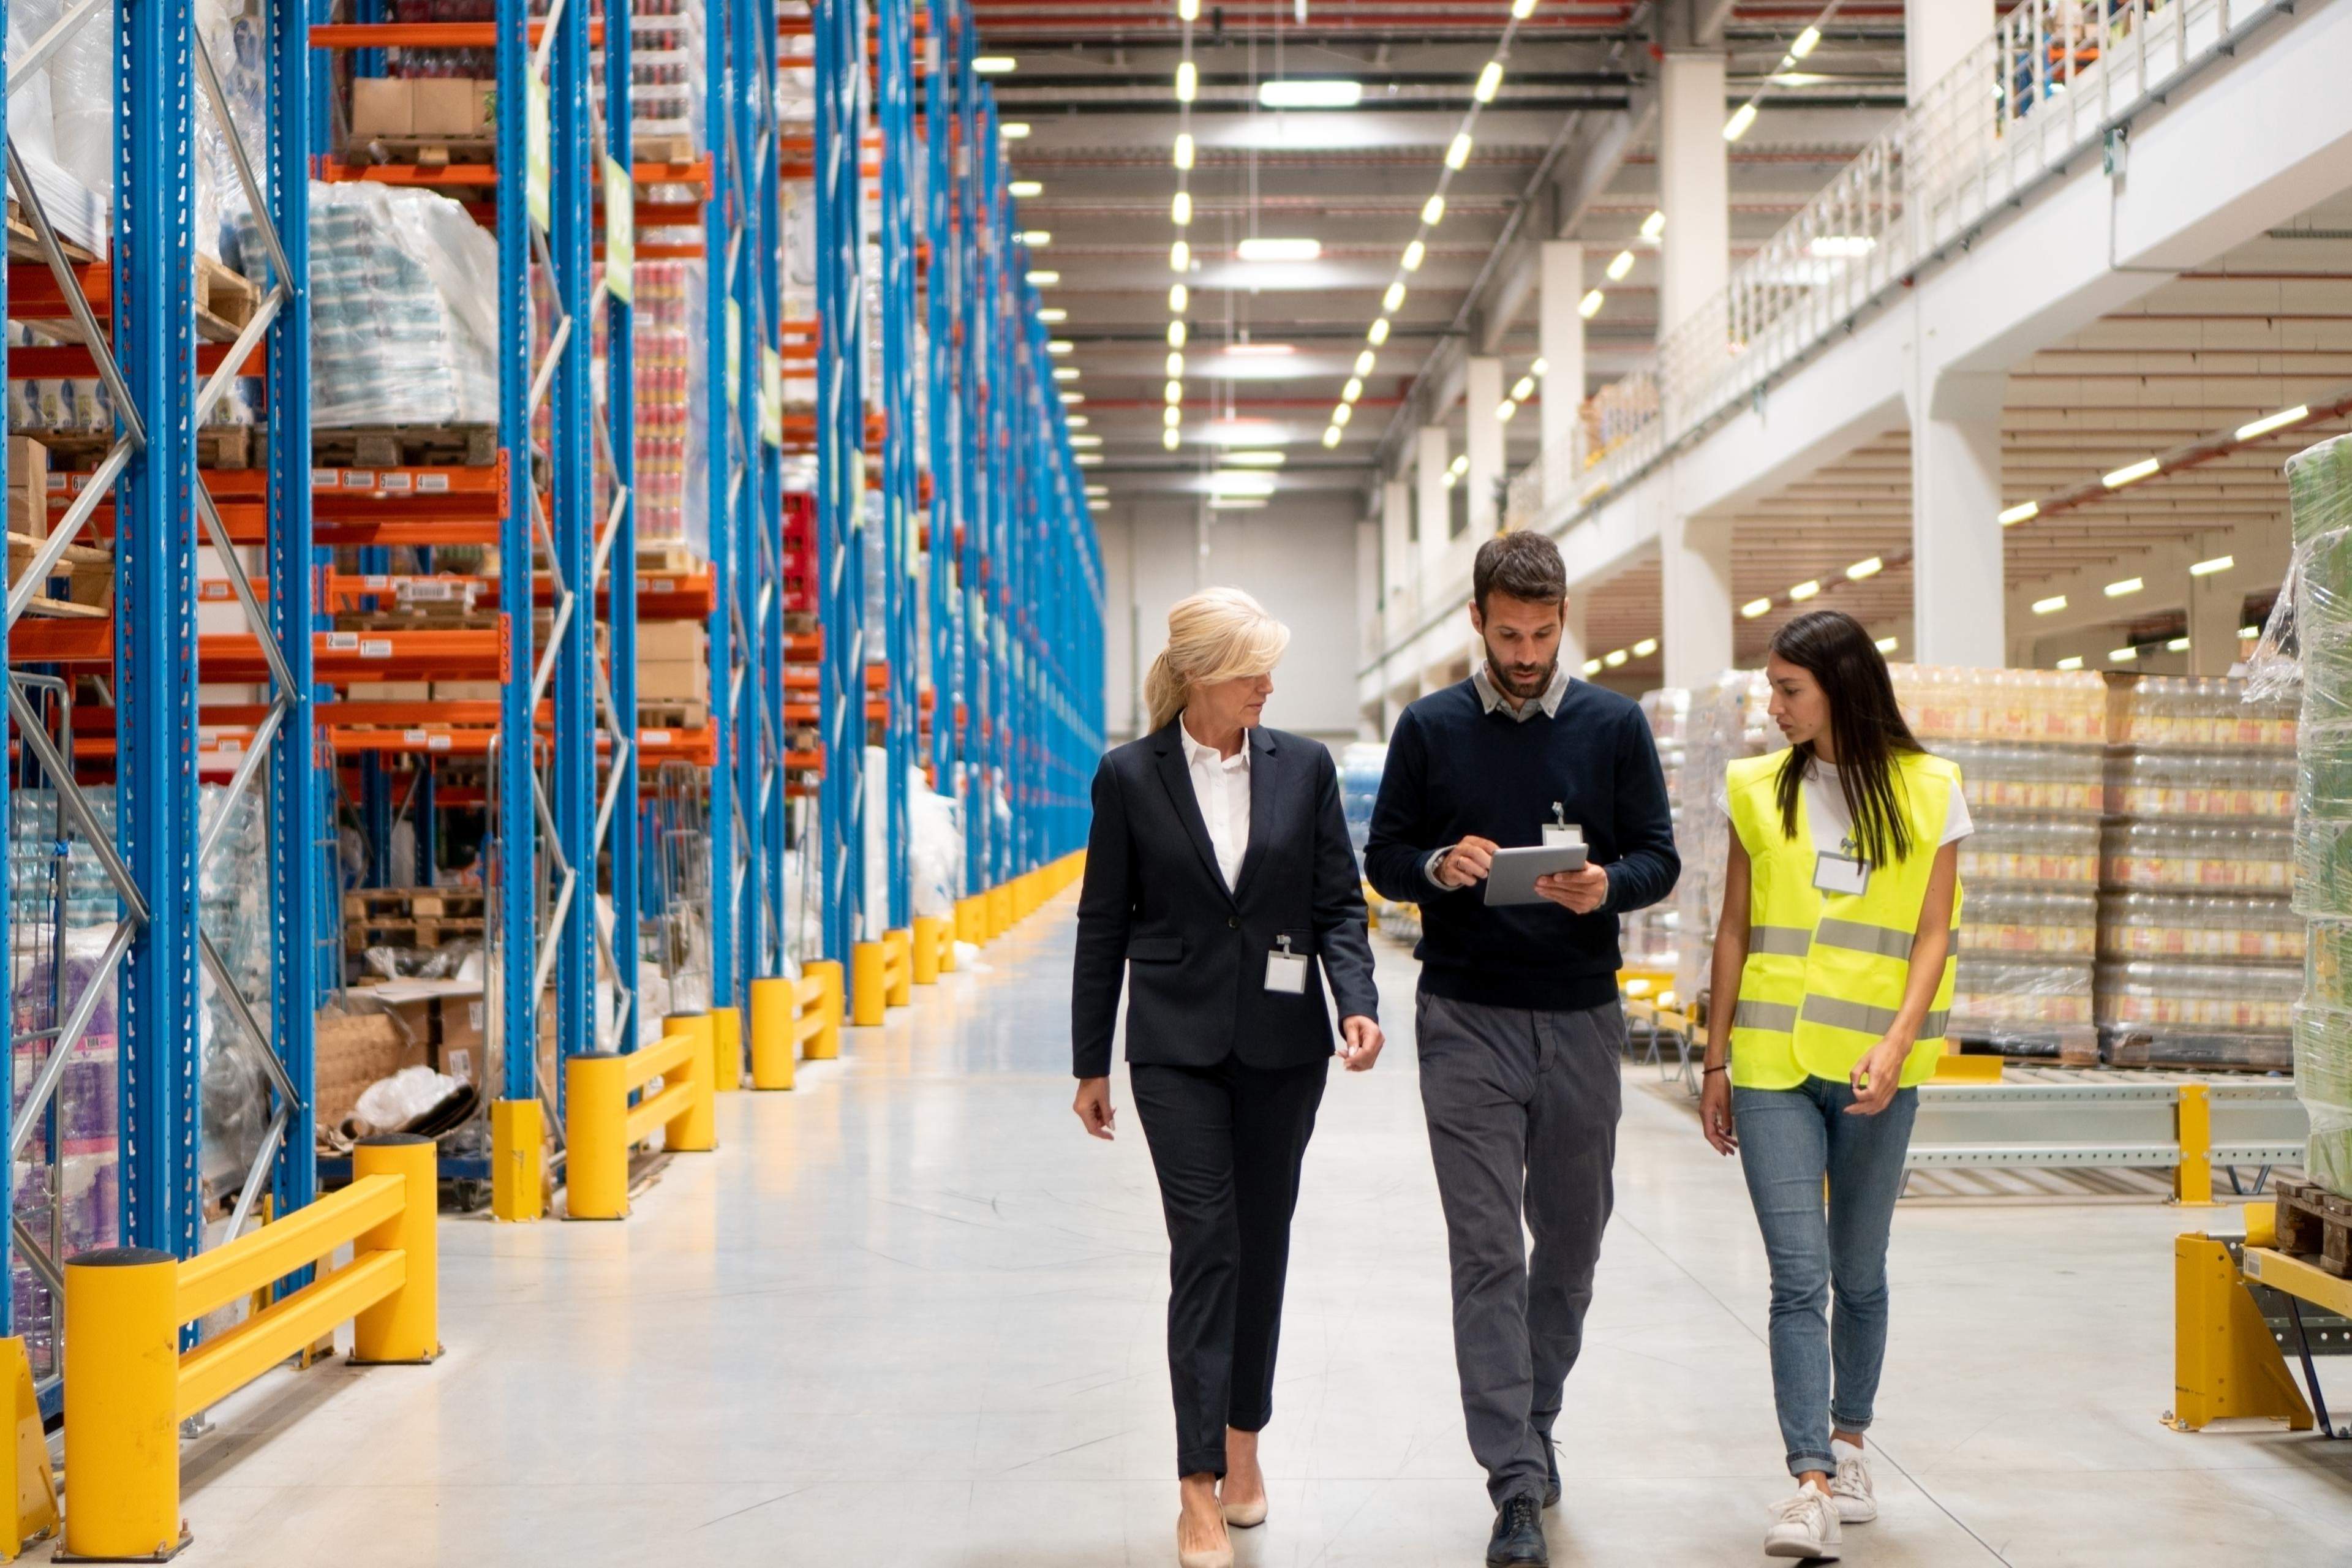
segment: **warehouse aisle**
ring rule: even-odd
[[[444,1224],[446,1359],[431,1369],[277,1373],[221,1410],[188,1464],[194,1563],[793,1564],[1059,1568],[1170,1563],[1174,1499],[1161,1327],[1165,1248],[1144,1144],[1125,1112],[1116,1145],[1088,1143],[1068,1115],[1063,982],[1072,930],[1068,895],[986,952],[992,973],[960,976],[783,1095],[724,1100],[720,1157],[674,1163],[625,1226]],[[2181,1216],[2149,1205],[1908,1207],[1897,1221],[1897,1318],[1881,1419],[1883,1521],[1849,1533],[1849,1563],[2335,1563],[2352,1528],[2352,1454],[2273,1435],[2180,1436],[2158,1424],[2169,1391],[2169,1245]],[[1241,1564],[1475,1564],[1489,1518],[1454,1401],[1443,1243],[1406,1039],[1370,1078],[1339,1077],[1327,1097],[1302,1202],[1276,1422],[1265,1439],[1274,1517],[1242,1539]],[[1630,1075],[1619,1191],[1587,1352],[1562,1422],[1567,1500],[1551,1517],[1556,1563],[1758,1563],[1764,1505],[1783,1489],[1764,1352],[1764,1266],[1736,1170],[1705,1151],[1690,1116]],[[1411,960],[1381,947],[1391,1014],[1408,1014]]]

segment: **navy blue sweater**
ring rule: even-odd
[[[1680,870],[1663,774],[1647,722],[1635,702],[1581,680],[1570,680],[1556,715],[1518,720],[1507,711],[1485,712],[1474,681],[1466,680],[1412,702],[1394,726],[1364,858],[1368,878],[1383,897],[1420,904],[1423,921],[1423,987],[1444,998],[1505,1007],[1563,1012],[1601,1005],[1614,998],[1621,959],[1616,917],[1659,901],[1672,890]],[[1580,917],[1551,902],[1488,909],[1479,883],[1449,892],[1430,880],[1425,868],[1433,852],[1474,834],[1506,847],[1539,845],[1555,801],[1564,804],[1567,822],[1580,826],[1593,862],[1607,868],[1611,894],[1598,911]]]

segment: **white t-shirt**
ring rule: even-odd
[[[1816,760],[1811,763],[1801,791],[1812,839],[1817,847],[1827,848],[1836,846],[1852,833],[1852,820],[1840,785],[1837,766]],[[1961,789],[1956,787],[1950,793],[1944,828],[1937,847],[1968,837],[1973,831],[1973,823]],[[1718,789],[1716,805],[1727,818],[1731,811],[1727,784]]]

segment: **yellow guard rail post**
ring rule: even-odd
[[[912,1003],[913,965],[911,932],[904,928],[886,931],[883,942],[885,963],[884,994],[887,1005],[891,1007],[907,1007]]]
[[[83,1255],[66,1263],[65,1448],[69,1484],[64,1552],[78,1559],[162,1561],[176,1553],[190,1540],[180,1514],[179,1425],[354,1319],[353,1363],[424,1363],[437,1357],[437,1163],[431,1140],[394,1133],[364,1140],[354,1150],[353,1182],[346,1188],[186,1262],[147,1247],[117,1247]],[[353,1257],[184,1354],[178,1346],[181,1327],[329,1257],[349,1242]]]
[[[952,970],[952,948],[946,934],[947,922],[937,916],[917,916],[912,924],[912,983],[919,985],[936,984],[941,973]]]
[[[839,1057],[841,1030],[847,1016],[846,978],[842,963],[835,960],[816,960],[803,965],[803,992],[801,995],[802,1023],[806,1023],[807,998],[805,989],[808,981],[814,980],[823,985],[829,1026],[801,1035],[807,1060],[830,1060]]]
[[[567,1216],[573,1220],[625,1218],[629,1212],[627,1167],[630,1150],[662,1128],[669,1152],[709,1152],[716,1147],[715,1110],[711,1080],[713,1057],[707,1035],[681,1031],[630,1054],[588,1053],[569,1058],[566,1065]],[[659,1077],[665,1088],[631,1107],[627,1099]]]

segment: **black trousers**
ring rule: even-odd
[[[1130,1063],[1131,1089],[1157,1173],[1171,1246],[1168,1347],[1178,1435],[1178,1475],[1225,1474],[1224,1428],[1259,1431],[1268,1420],[1291,1226],[1302,1163],[1328,1076],[1328,1059],[1278,1070],[1254,1068],[1231,1057],[1213,1068]]]

